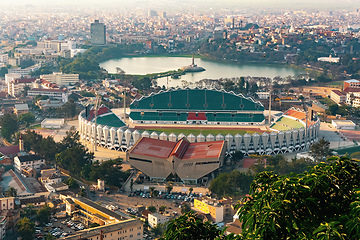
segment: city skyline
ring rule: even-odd
[[[302,9],[339,9],[360,8],[360,4],[355,0],[340,1],[338,0],[319,0],[315,1],[307,0],[302,1],[298,0],[293,1],[277,0],[268,1],[262,0],[252,0],[254,1],[244,0],[239,1],[229,0],[219,2],[214,0],[210,1],[201,0],[193,1],[186,0],[181,2],[174,0],[170,1],[158,0],[138,0],[130,2],[123,0],[118,1],[110,0],[105,0],[100,2],[96,0],[75,0],[77,1],[66,0],[62,1],[61,4],[56,1],[36,0],[35,1],[29,0],[15,0],[11,2],[7,1],[0,3],[0,6],[4,7],[9,6],[47,6],[51,7],[62,6],[66,8],[68,6],[83,6],[87,8],[96,6],[101,8],[118,7],[126,8],[145,9],[153,7],[162,8],[168,11],[172,9],[185,8],[190,6],[205,9],[214,10],[211,8],[219,8],[219,10],[223,8],[237,7],[238,8],[254,8],[252,7],[264,8],[268,7],[273,8]]]

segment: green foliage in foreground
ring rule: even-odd
[[[241,239],[357,239],[360,234],[360,169],[357,161],[344,157],[340,158],[336,157],[332,157],[325,162],[319,163],[308,171],[302,174],[292,174],[283,176],[279,176],[270,172],[264,172],[257,175],[254,180],[251,186],[251,193],[249,198],[245,200],[244,204],[239,210],[239,218],[242,223],[242,227],[243,231]]]
[[[303,173],[280,176],[271,172],[264,172],[257,175],[252,183],[249,197],[237,205],[239,219],[242,224],[242,234],[237,236],[231,235],[227,236],[208,221],[204,223],[196,214],[189,212],[170,222],[162,239],[239,239],[243,240],[254,239],[285,239],[308,240],[313,239],[352,240],[359,239],[360,233],[360,171],[359,162],[345,157],[333,157],[324,162],[320,163]]]
[[[209,240],[216,239],[225,239],[221,231],[217,229],[216,225],[212,225],[209,221],[205,222],[194,212],[190,211],[179,217],[169,222],[169,223],[163,237],[162,236],[161,240],[171,240],[178,239],[176,240],[203,239]]]

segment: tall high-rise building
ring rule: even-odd
[[[91,44],[94,45],[105,45],[106,43],[106,28],[105,24],[99,22],[99,20],[95,20],[94,23],[91,23]]]

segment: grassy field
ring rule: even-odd
[[[163,132],[167,134],[168,135],[172,133],[178,135],[182,133],[187,136],[188,135],[192,133],[192,134],[196,136],[200,134],[200,133],[204,135],[205,136],[209,134],[211,134],[215,136],[219,134],[223,135],[224,136],[228,134],[235,135],[238,133],[242,135],[246,133],[253,134],[256,132],[254,131],[241,130],[237,130],[229,129],[230,130],[224,129],[185,129],[169,128],[165,128],[161,129],[157,128],[155,129],[145,129],[150,133],[155,132],[159,134]],[[146,131],[142,129],[137,131],[141,132]]]
[[[37,125],[33,125],[28,128],[32,129],[41,129],[41,124],[35,124]]]
[[[344,81],[335,81],[330,83],[329,82],[329,87],[341,87],[342,89]]]
[[[330,106],[336,103],[329,98],[321,98],[323,99],[318,99],[319,102],[325,105]]]

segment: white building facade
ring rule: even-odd
[[[79,82],[79,74],[64,74],[60,72],[54,72],[53,74],[41,75],[40,76],[41,79],[43,79],[52,83],[54,83],[60,86],[74,84],[78,82]]]
[[[181,134],[177,135],[172,133],[171,134],[151,132],[126,129],[126,127],[117,128],[108,126],[98,125],[95,129],[95,123],[87,120],[83,117],[84,111],[79,114],[79,129],[82,139],[92,142],[96,142],[99,147],[100,146],[113,150],[126,151],[132,147],[141,137],[147,137],[175,142],[184,137],[186,137],[191,143],[198,142],[220,141],[224,139],[227,143],[227,152],[242,151],[245,155],[256,154],[262,155],[266,154],[271,155],[302,151],[318,140],[320,125],[320,120],[318,119],[312,124],[305,128],[286,130],[288,131],[274,131],[270,133],[265,132],[261,134],[255,133],[251,135],[247,133],[243,135],[239,134],[232,135],[228,134],[224,136],[220,134],[214,135],[210,134],[206,135],[200,134],[196,136],[192,134],[187,135]],[[96,141],[94,139],[96,130]]]
[[[23,156],[16,156],[14,159],[14,166],[16,171],[20,173],[21,173],[24,168],[26,167],[30,167],[37,171],[38,172],[40,172],[41,165],[44,165],[45,163],[45,159],[37,155],[27,155]]]
[[[68,101],[68,93],[66,90],[60,89],[47,89],[39,88],[35,88],[28,91],[28,96],[30,97],[34,97],[38,95],[44,95],[49,96],[50,99],[60,100],[65,103],[66,102]]]
[[[165,216],[159,213],[149,213],[148,216],[148,222],[150,227],[153,228],[157,226],[159,224],[163,224],[169,221],[169,219]]]

